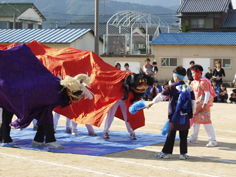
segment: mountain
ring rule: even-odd
[[[136,3],[146,5],[157,6],[161,6],[169,8],[169,7],[174,6],[179,6],[180,4],[180,0],[147,0],[149,1],[145,0],[116,0],[120,2],[125,2]]]
[[[93,0],[34,0],[6,0],[3,2],[32,2],[45,17],[47,20],[47,22],[44,22],[43,27],[47,28],[49,23],[53,22],[54,24],[57,20],[59,26],[66,26],[69,22],[94,21],[95,5],[95,1]],[[99,9],[100,21],[107,21],[111,16],[120,11],[127,10],[150,14],[154,14],[163,18],[169,25],[177,20],[176,16],[176,10],[171,9],[163,7],[156,5],[144,5],[137,3],[143,0],[136,0],[135,3],[124,2],[116,1],[100,0]],[[149,0],[150,2],[158,1],[160,0]],[[171,0],[169,1],[175,1]]]

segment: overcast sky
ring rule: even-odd
[[[236,0],[232,0],[232,1],[234,8],[235,10],[236,8]]]

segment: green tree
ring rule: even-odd
[[[191,29],[190,29],[188,21],[187,21],[183,24],[182,28],[182,32],[190,32]]]

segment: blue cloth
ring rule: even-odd
[[[175,73],[172,74],[176,76],[180,79],[183,80],[184,80],[185,76]]]
[[[97,136],[88,136],[87,128],[78,128],[78,132],[77,136],[65,133],[65,126],[58,126],[55,135],[58,142],[66,148],[64,149],[49,149],[48,146],[44,147],[32,147],[31,144],[33,139],[36,132],[31,129],[33,128],[27,128],[20,131],[15,129],[11,129],[11,136],[14,141],[18,143],[18,145],[13,147],[24,149],[43,151],[55,152],[64,153],[68,153],[90,155],[97,156],[124,151],[140,147],[152,145],[162,143],[166,141],[166,137],[158,134],[142,133],[136,132],[137,140],[131,140],[128,132],[124,131],[110,131],[109,136],[110,134],[110,139],[103,139],[103,130],[95,129]]]
[[[162,135],[164,135],[165,136],[168,132],[169,120],[165,123],[165,124],[163,128],[162,129]]]
[[[180,87],[182,91],[178,91],[180,92],[176,107],[176,109],[172,118],[172,121],[177,122],[181,125],[185,124],[185,115],[181,115],[181,112],[185,114],[188,113],[190,113],[192,108],[191,105],[191,95],[190,91],[187,90],[187,89],[183,91],[184,90],[182,90],[184,86],[183,85],[179,85],[179,87]]]
[[[152,88],[152,86],[143,94],[145,95],[149,95]],[[162,87],[163,86],[159,85],[157,87],[159,91],[159,93],[162,92]]]

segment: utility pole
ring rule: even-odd
[[[99,0],[95,0],[95,28],[94,26],[95,31],[94,29],[95,41],[94,51],[98,56],[99,54]]]
[[[100,3],[104,3],[104,9],[103,20],[105,23],[105,3],[110,1],[105,1],[105,0]]]
[[[13,12],[13,29],[16,29],[16,19],[15,12]]]

